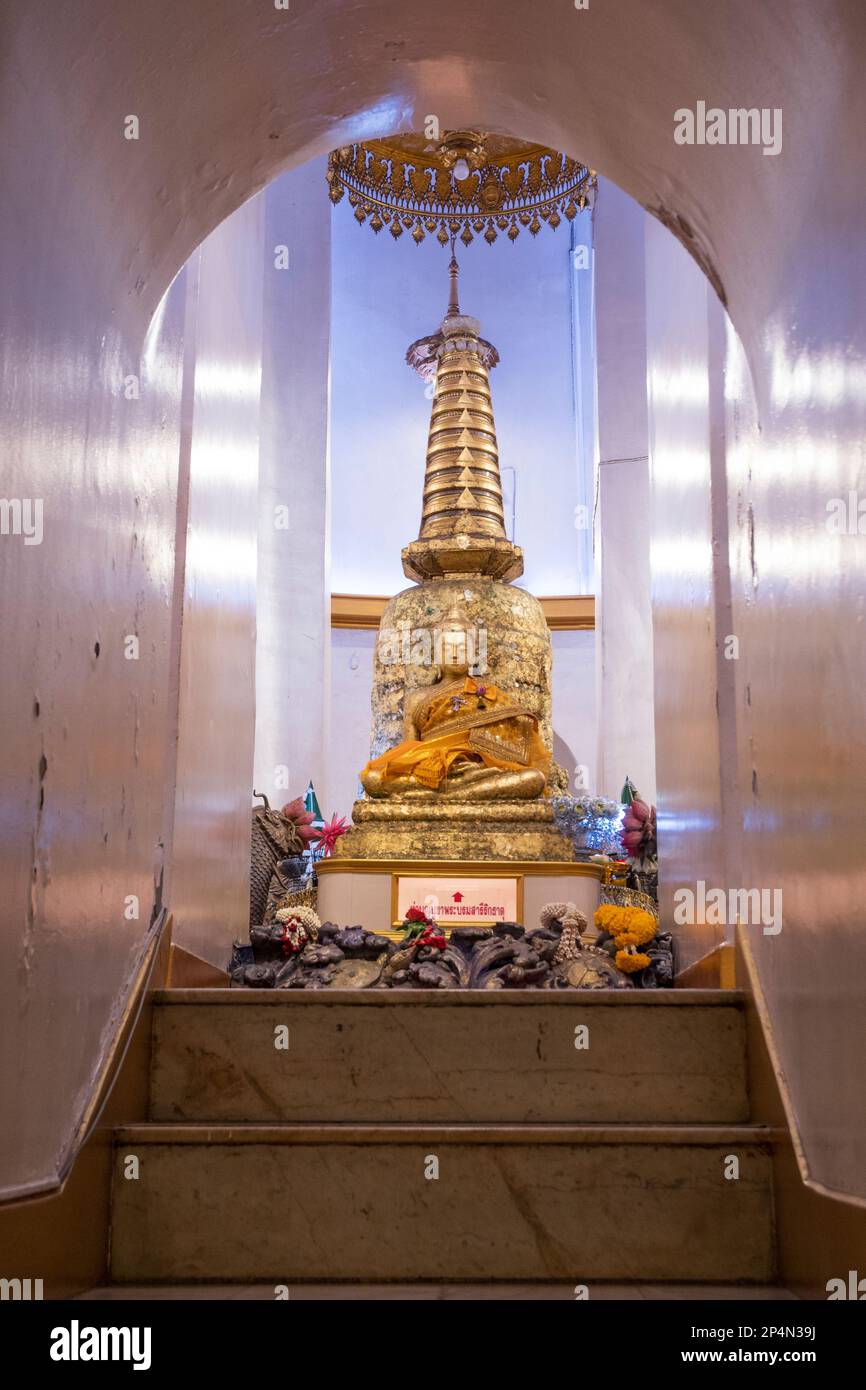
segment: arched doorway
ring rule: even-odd
[[[863,562],[854,531],[828,532],[827,505],[857,490],[864,407],[864,327],[852,295],[863,228],[857,185],[863,98],[854,65],[864,19],[851,5],[833,4],[832,19],[849,41],[846,58],[827,19],[808,4],[704,8],[698,22],[686,0],[659,8],[628,2],[614,14],[561,4],[541,22],[523,7],[480,4],[471,14],[447,0],[434,13],[408,16],[398,4],[376,3],[348,34],[344,6],[325,3],[306,13],[213,3],[130,11],[120,28],[108,4],[90,6],[86,32],[71,18],[25,16],[10,24],[10,52],[19,73],[3,156],[10,252],[6,262],[10,331],[3,346],[16,496],[52,500],[50,546],[4,553],[16,669],[4,695],[14,813],[9,813],[7,979],[25,978],[24,1052],[31,1067],[14,1097],[34,1095],[48,1065],[39,999],[61,977],[92,1004],[88,1022],[48,1081],[39,1119],[28,1109],[9,1143],[13,1185],[45,1182],[57,1164],[57,1128],[72,1130],[74,1109],[150,914],[124,919],[125,899],[154,899],[153,847],[164,837],[162,775],[171,729],[169,688],[174,482],[181,415],[179,321],[172,320],[144,408],[131,416],[122,383],[135,372],[147,324],[173,275],[207,234],[280,170],[355,133],[386,133],[433,111],[448,125],[477,119],[579,153],[686,238],[723,292],[754,376],[756,403],[749,402],[745,372],[730,390],[743,393],[736,449],[739,531],[733,537],[732,601],[748,658],[737,759],[750,804],[736,845],[745,886],[771,879],[785,893],[785,931],[756,943],[815,1176],[837,1190],[858,1192],[865,1138],[850,1080],[829,1059],[860,1046],[862,1022],[848,985],[865,950],[850,907],[860,894],[849,829],[858,808],[848,734],[863,718],[856,631]],[[785,112],[783,152],[675,145],[673,110],[706,99],[738,107],[747,74],[773,78],[767,104]],[[668,613],[673,631],[693,618],[706,573],[691,576]],[[147,634],[139,667],[105,665],[137,631]],[[839,1112],[848,1116],[845,1143],[830,1142]],[[802,997],[813,1003],[808,1031],[800,1029]],[[802,858],[814,848],[818,871],[805,875]],[[103,713],[98,737],[86,717],[98,705]],[[125,138],[127,116],[138,118],[138,139]],[[691,789],[685,783],[669,790],[687,805]],[[46,604],[55,618],[50,640],[43,625]]]

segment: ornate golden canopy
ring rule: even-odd
[[[554,230],[564,217],[570,221],[586,206],[596,185],[596,173],[563,153],[508,137],[471,131],[453,131],[436,144],[415,133],[345,146],[330,153],[327,174],[330,200],[336,205],[346,195],[359,223],[366,222],[377,233],[386,225],[396,240],[407,230],[418,245],[429,232],[444,246],[456,236],[467,246],[480,234],[489,245],[503,232],[512,242],[524,227],[535,237],[544,222]]]

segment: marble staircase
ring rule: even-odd
[[[491,1281],[499,1280],[768,1282],[775,1272],[769,1133],[748,1120],[743,1002],[736,991],[684,990],[608,993],[491,992],[482,994],[357,991],[304,992],[179,990],[162,992],[155,1005],[149,1122],[116,1131],[111,1264],[116,1282]],[[727,1178],[735,1158],[740,1176]]]

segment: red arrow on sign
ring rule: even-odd
[[[459,903],[463,901],[463,895],[459,892],[455,892],[452,897],[452,901]]]

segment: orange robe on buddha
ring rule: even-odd
[[[407,740],[368,763],[362,775],[371,770],[379,771],[385,780],[410,776],[428,790],[438,790],[450,773],[460,771],[464,764],[513,771],[536,767],[548,775],[551,758],[539,734],[537,717],[513,703],[508,696],[494,685],[467,677],[432,689],[412,714],[421,738]]]

